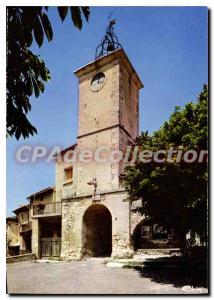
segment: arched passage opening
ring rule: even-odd
[[[111,256],[112,248],[112,219],[110,211],[103,205],[96,204],[89,207],[86,211],[83,217],[83,254],[87,256],[96,257],[104,257]]]
[[[136,250],[142,248],[144,248],[145,244],[144,246],[145,239],[146,240],[150,239],[151,235],[150,229],[151,223],[148,219],[143,219],[137,224],[133,232],[132,238],[133,238],[134,249]]]
[[[181,236],[173,229],[166,229],[165,227],[155,223],[150,220],[146,218],[140,221],[135,228],[132,236],[134,247],[135,250],[139,249],[150,248],[171,248],[178,247],[176,248],[182,247],[183,243],[183,240]]]

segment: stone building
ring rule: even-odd
[[[30,203],[32,220],[32,251],[36,256],[37,258],[52,259],[60,259],[61,237],[61,202],[56,202],[56,198],[55,187],[48,187],[33,194],[28,197]]]
[[[31,253],[31,238],[32,232],[31,219],[30,206],[28,205],[22,205],[13,211],[16,215],[17,217],[19,240],[20,244],[19,249],[19,254]]]
[[[6,236],[7,244],[7,256],[11,256],[29,253],[31,253],[31,239],[32,231],[31,220],[30,205],[20,205],[20,206],[12,212],[16,215],[15,216],[7,217],[6,220],[6,232],[7,238]]]
[[[17,216],[13,216],[11,217],[7,217],[6,220],[6,255],[9,256],[18,255],[19,253],[20,242],[19,237],[19,233],[18,220]]]
[[[122,180],[120,176],[123,172],[123,165],[119,162],[111,162],[107,158],[105,162],[98,162],[94,160],[88,163],[77,161],[74,165],[58,162],[56,164],[56,198],[62,202],[62,240],[61,257],[65,259],[79,259],[85,256],[98,256],[129,257],[134,253],[131,244],[130,203],[127,197],[127,193],[122,185]],[[76,150],[80,153],[87,149],[95,151],[100,148],[112,151],[117,150],[123,150],[126,146],[134,144],[139,131],[139,91],[143,85],[123,49],[119,49],[88,64],[75,72],[79,80],[79,108],[78,131]],[[72,172],[72,180],[66,182],[66,173],[69,167]],[[96,193],[94,196],[94,184],[96,184]]]
[[[32,221],[32,252],[39,258],[47,258],[67,260],[74,259],[80,259],[91,256],[100,257],[108,256],[121,258],[132,257],[135,249],[148,245],[157,247],[157,240],[164,248],[170,245],[167,233],[162,231],[154,224],[146,224],[137,209],[142,204],[138,201],[131,202],[123,185],[124,163],[117,158],[118,150],[124,152],[128,146],[133,146],[139,134],[139,92],[143,84],[127,56],[123,48],[112,49],[108,44],[109,51],[104,55],[102,54],[93,61],[77,70],[75,74],[79,81],[79,106],[77,142],[56,155],[55,187],[50,187],[29,196],[31,221]],[[148,240],[154,240],[149,245]]]
[[[74,72],[79,80],[79,110],[77,143],[64,150],[56,156],[56,170],[55,191],[49,189],[41,191],[28,197],[31,203],[32,219],[32,251],[39,257],[45,257],[44,253],[47,249],[41,245],[45,238],[49,238],[49,243],[55,237],[61,239],[60,259],[80,259],[87,256],[98,256],[129,257],[133,255],[133,250],[131,238],[131,214],[130,203],[122,183],[123,165],[119,162],[110,161],[100,162],[93,160],[87,164],[79,159],[72,163],[63,159],[67,153],[74,151],[81,153],[88,149],[96,151],[96,149],[123,150],[126,146],[134,144],[139,131],[139,91],[143,85],[123,49],[118,49],[98,59]],[[59,232],[54,235],[54,229],[47,234],[47,228],[55,228]],[[46,197],[49,192],[49,199]]]

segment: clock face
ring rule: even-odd
[[[97,91],[101,90],[101,88],[105,85],[106,79],[105,75],[103,74],[105,73],[100,72],[96,74],[95,74],[91,81],[91,87],[92,91],[98,92]]]

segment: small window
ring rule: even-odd
[[[24,214],[22,213],[21,215],[21,219],[24,220]]]
[[[73,180],[73,168],[71,167],[67,168],[65,170],[65,178],[66,182],[69,182]]]

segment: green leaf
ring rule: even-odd
[[[18,141],[21,135],[21,132],[18,128],[15,133],[15,136]]]
[[[38,97],[40,93],[40,92],[39,88],[35,79],[33,77],[33,81],[32,79],[33,83],[35,96]]]
[[[41,92],[43,93],[44,91],[44,84],[40,81],[38,81],[38,86]]]
[[[81,12],[79,7],[75,6],[71,7],[70,8],[72,21],[73,21],[74,26],[81,30],[82,26]]]
[[[50,42],[54,36],[48,16],[48,6],[15,6],[7,8],[7,20],[8,24],[7,33],[7,91],[7,133],[11,136],[15,136],[18,140],[21,136],[25,138],[37,132],[35,127],[33,127],[27,117],[28,113],[31,109],[30,101],[29,97],[33,95],[37,98],[44,90],[44,84],[51,78],[49,70],[47,69],[43,60],[41,59],[29,49],[34,40],[41,47],[44,40],[44,34]],[[82,17],[88,21],[89,15],[89,7],[59,7],[58,9],[59,15],[62,21],[67,17],[70,8],[71,13],[71,17],[75,26],[81,29],[82,27]]]
[[[172,163],[166,162],[162,164],[157,164],[153,162],[146,164],[136,162],[134,166],[130,166],[126,171],[125,186],[128,190],[130,199],[142,199],[142,205],[141,212],[145,215],[150,217],[158,224],[159,222],[169,228],[173,228],[178,232],[184,234],[188,231],[195,233],[206,243],[207,229],[207,164],[196,164],[185,163],[183,159],[180,163]],[[186,104],[184,108],[176,107],[169,120],[164,123],[159,130],[156,131],[149,136],[145,133],[142,133],[138,140],[141,150],[147,149],[147,147],[154,152],[165,149],[168,150],[170,146],[179,150],[182,145],[183,150],[194,149],[199,153],[200,150],[207,150],[207,121],[208,101],[205,88],[196,102]],[[202,117],[206,120],[201,122]],[[204,102],[199,100],[205,98]]]
[[[32,33],[31,30],[29,30],[26,26],[24,29],[24,33],[27,47],[30,47],[33,41]]]
[[[59,15],[62,21],[62,23],[67,15],[68,11],[68,7],[64,6],[59,6],[57,7],[59,14]]]
[[[44,64],[41,64],[39,68],[41,78],[43,79],[41,80],[47,81],[51,78],[49,70],[46,68]]]
[[[53,33],[52,29],[51,24],[48,17],[44,12],[41,16],[42,26],[43,24],[44,31],[49,42],[50,41],[51,41],[53,37]]]
[[[36,41],[40,48],[43,42],[43,38],[44,36],[42,26],[38,17],[36,19],[35,17],[35,22],[33,32],[34,32],[34,36]]]
[[[82,6],[81,9],[84,15],[86,20],[87,20],[87,23],[89,21],[90,11],[88,6]]]
[[[26,84],[26,91],[28,96],[31,96],[33,92],[33,87],[30,75],[27,79]]]
[[[31,135],[34,135],[35,132],[37,135],[37,130],[34,126],[30,124],[30,127],[29,125],[28,130]]]

